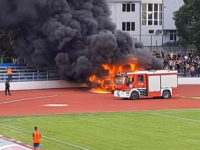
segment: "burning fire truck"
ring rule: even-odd
[[[120,73],[116,75],[114,79],[115,83],[114,97],[119,97],[125,99],[129,99],[136,100],[143,96],[150,97],[161,97],[165,99],[167,99],[178,94],[178,75],[177,71],[158,70],[156,71],[152,70],[154,71],[140,71],[127,73],[121,74]]]

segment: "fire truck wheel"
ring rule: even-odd
[[[134,90],[131,94],[130,98],[131,100],[135,100],[139,99],[139,93],[135,91]]]
[[[167,99],[171,97],[171,94],[169,90],[164,90],[166,91],[163,91],[162,97],[165,99]]]

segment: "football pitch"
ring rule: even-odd
[[[1,134],[28,144],[32,146],[32,134],[34,126],[38,126],[42,136],[41,149],[46,150],[119,150],[193,150],[197,150],[200,146],[200,109],[192,109],[188,110],[171,110],[149,111],[120,112],[106,113],[96,113],[78,114],[56,115],[30,116],[4,117],[0,117],[0,134]]]

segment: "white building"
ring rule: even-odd
[[[164,1],[163,10],[164,10],[163,13],[163,19],[164,17],[163,23],[164,37],[164,41],[174,41],[178,40],[178,38],[176,34],[176,28],[175,23],[173,19],[173,12],[177,11],[184,3],[183,0],[162,0]]]
[[[134,40],[141,41],[146,45],[144,46],[160,46],[164,43],[171,41],[175,41],[178,39],[176,35],[176,29],[173,18],[173,12],[179,9],[179,7],[183,5],[183,0],[107,0],[108,3],[112,13],[111,17],[114,23],[115,22],[116,24],[118,29],[123,30],[121,31],[127,32],[132,36]]]

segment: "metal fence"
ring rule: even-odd
[[[197,49],[195,45],[185,45],[185,43],[181,42],[178,37],[167,34],[162,34],[158,35],[154,34],[150,34],[148,35],[131,35],[133,40],[134,41],[138,41],[142,42],[145,46],[147,48],[150,50],[160,51],[165,50],[165,52],[172,52],[183,51],[187,51],[192,49],[196,51]]]
[[[174,46],[180,46],[180,43],[178,42],[179,38],[175,35],[171,34],[173,35],[165,34],[158,34],[160,35],[154,34],[150,34],[146,35],[132,35],[133,40],[135,41],[139,41],[144,42],[142,43],[146,46],[171,46],[169,47]]]
[[[49,72],[17,72],[12,74],[12,80],[10,81],[15,82],[20,82],[35,81],[42,81],[57,80],[61,80],[61,79],[57,74]],[[0,82],[5,82],[8,78],[8,77],[7,73],[0,73]]]
[[[190,69],[180,68],[182,69],[178,69],[178,76],[181,77],[188,77],[195,78],[196,76],[196,78],[200,77],[200,69],[196,69],[195,71],[191,71]]]
[[[52,72],[38,71],[40,72],[35,71],[31,72],[32,71],[27,72],[17,71],[18,72],[14,71],[16,72],[12,74],[12,82],[19,82],[36,81],[43,81],[58,80],[62,80],[56,73]],[[188,77],[195,78],[200,77],[200,68],[199,70],[191,71],[188,69],[186,69],[182,68],[178,70],[178,77]],[[0,72],[0,82],[5,82],[8,78],[8,76],[6,72],[3,72],[5,73]]]

